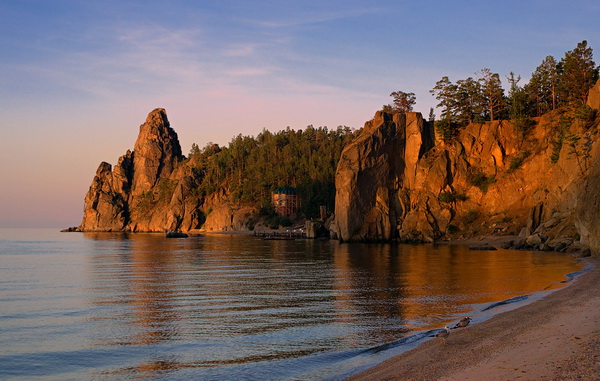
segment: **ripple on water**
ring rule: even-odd
[[[486,310],[474,323],[497,310],[525,302],[527,297],[575,276],[582,268],[573,258],[558,254],[507,251],[474,252],[459,246],[348,244],[324,241],[265,241],[243,236],[204,236],[172,241],[155,234],[87,234],[40,231],[40,240],[35,239],[36,231],[0,230],[0,326],[0,377],[23,379],[155,378],[250,379],[259,374],[261,380],[334,378],[361,369],[407,349],[427,339],[431,333],[463,316]]]

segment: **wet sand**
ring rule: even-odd
[[[600,380],[600,258],[585,259],[595,267],[580,276],[563,288],[550,294],[543,299],[511,311],[499,314],[484,322],[452,331],[447,339],[435,338],[406,353],[390,359],[349,379],[354,380],[548,380]]]

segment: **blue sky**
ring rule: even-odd
[[[0,121],[0,175],[0,226],[79,225],[84,197],[100,161],[114,162],[133,146],[141,123],[152,109],[164,106],[186,153],[193,142],[203,146],[209,142],[225,144],[236,134],[257,135],[264,127],[274,132],[289,126],[298,130],[308,125],[361,127],[382,105],[390,102],[391,91],[415,92],[417,99],[416,110],[426,114],[437,103],[428,91],[446,74],[452,81],[467,78],[486,66],[505,77],[511,70],[523,77],[523,84],[546,55],[560,58],[585,38],[594,49],[600,49],[600,1],[578,1],[355,1],[263,1],[82,1],[56,0],[52,1],[0,0],[0,71],[0,100],[5,112]]]

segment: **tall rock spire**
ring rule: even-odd
[[[188,185],[187,189],[195,186],[184,168],[176,170],[183,157],[176,132],[171,128],[164,109],[158,108],[148,114],[145,123],[140,126],[140,130],[133,152],[129,151],[119,159],[118,163],[113,169],[110,164],[103,162],[98,169],[86,196],[84,214],[80,230],[85,231],[162,231],[182,228],[181,224],[185,221],[187,229],[197,226],[195,210],[198,201],[192,198],[188,200],[180,182]]]
[[[177,134],[170,126],[166,112],[163,108],[157,108],[148,114],[145,123],[140,126],[140,131],[136,142],[134,146],[134,156],[133,165],[134,169],[131,193],[134,197],[150,190],[157,185],[160,179],[169,177],[178,162],[183,158],[181,149]]]

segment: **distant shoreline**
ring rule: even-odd
[[[499,314],[486,321],[455,331],[446,339],[433,339],[414,349],[392,358],[353,376],[348,380],[504,380],[523,379],[527,380],[548,379],[598,379],[600,375],[600,291],[597,286],[600,282],[600,258],[592,258],[583,260],[593,267],[562,288],[539,300],[511,311]]]

